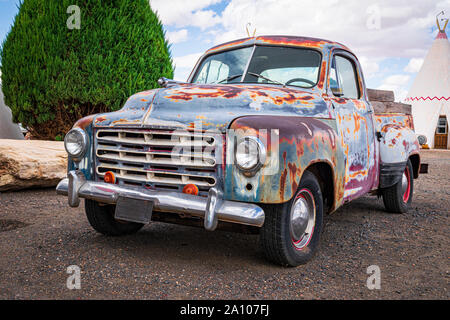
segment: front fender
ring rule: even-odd
[[[334,120],[309,118],[310,117],[262,116],[247,116],[236,119],[229,127],[237,132],[241,130],[247,134],[257,135],[261,130],[267,130],[268,136],[273,129],[279,133],[278,148],[274,147],[273,135],[266,147],[268,154],[265,166],[252,177],[247,177],[234,165],[227,161],[225,173],[224,193],[225,199],[249,202],[270,203],[274,204],[288,202],[296,192],[304,170],[314,163],[319,162],[324,162],[330,165],[334,174],[335,205],[339,205],[342,200],[344,190],[345,162],[341,145],[336,134],[336,125]],[[271,170],[265,172],[264,168],[277,162],[276,170]],[[231,147],[227,144],[227,156]],[[252,185],[252,189],[247,188],[248,183]]]

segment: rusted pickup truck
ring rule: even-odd
[[[85,197],[85,210],[91,226],[100,233],[114,236],[135,233],[150,220],[204,227],[208,230],[220,229],[259,233],[263,251],[269,260],[287,266],[296,266],[310,260],[318,248],[324,214],[333,212],[345,203],[367,194],[382,196],[387,212],[406,213],[413,197],[413,179],[418,178],[420,166],[419,146],[410,115],[395,113],[376,114],[369,100],[360,64],[354,54],[342,44],[313,38],[278,36],[259,36],[235,41],[214,47],[203,54],[186,83],[160,78],[161,88],[132,95],[120,111],[89,116],[78,121],[64,139],[69,154],[68,177],[59,183],[56,192],[68,196],[69,206],[76,207]]]

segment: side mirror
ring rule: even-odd
[[[159,86],[165,88],[178,85],[185,84],[186,84],[186,82],[182,82],[170,79],[164,78],[166,77],[161,77],[157,82]]]
[[[157,80],[159,81],[157,81],[159,86],[162,87],[166,87],[169,82],[169,79],[165,78],[166,77],[162,77]]]

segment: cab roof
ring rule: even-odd
[[[345,50],[351,52],[347,47],[339,43],[327,40],[315,38],[305,37],[292,36],[274,35],[267,35],[265,36],[260,36],[240,39],[228,42],[214,47],[208,50],[205,54],[209,54],[218,51],[228,50],[237,47],[249,46],[254,45],[276,45],[283,46],[306,47],[313,48],[321,50],[327,48],[337,48]]]

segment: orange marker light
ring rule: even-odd
[[[114,173],[110,171],[109,171],[105,173],[104,178],[105,183],[115,184],[116,182],[116,178]]]
[[[196,185],[192,184],[188,184],[183,188],[182,192],[186,194],[198,195],[199,191],[198,187]]]

